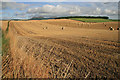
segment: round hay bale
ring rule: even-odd
[[[120,28],[117,28],[117,30],[120,30]]]
[[[65,28],[62,27],[61,29],[63,30]]]
[[[109,28],[110,30],[114,30],[114,28],[110,27]]]

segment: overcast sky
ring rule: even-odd
[[[119,2],[119,0],[0,0],[0,1],[9,2]]]
[[[28,19],[32,17],[48,17],[65,16],[86,16],[84,15],[90,16],[94,16],[92,15],[99,16],[108,16],[112,19],[117,19],[118,17],[118,3],[117,1],[119,0],[114,0],[115,1],[117,2],[113,2],[113,0],[108,0],[103,0],[106,2],[98,2],[101,0],[91,0],[93,1],[97,1],[95,2],[87,2],[88,1],[90,0],[86,0],[86,2],[84,2],[80,2],[83,0],[77,0],[73,2],[70,2],[73,0],[69,0],[69,3],[68,0],[58,0],[53,2],[49,2],[54,0],[45,0],[47,1],[45,2],[41,2],[44,0],[34,0],[34,3],[33,0],[29,0],[30,1],[28,2],[27,2],[28,0],[24,0],[25,1],[20,0],[21,2],[16,1],[18,0],[4,0],[0,6],[3,9],[0,9],[0,14],[2,14],[2,16],[0,16],[1,17],[4,19],[12,19],[10,18],[19,19]],[[62,1],[64,2],[61,2]]]

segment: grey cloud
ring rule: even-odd
[[[3,10],[8,9],[16,9],[23,10],[27,8],[28,6],[29,8],[29,4],[20,3],[12,2],[2,2],[2,8]]]
[[[15,12],[16,17],[18,15],[26,15],[26,13],[24,12],[20,13],[22,12]]]
[[[17,19],[18,18],[26,18],[27,16],[26,12],[15,12],[14,15],[16,16],[13,16]]]
[[[14,2],[118,2],[120,0],[3,0],[3,2],[11,2],[9,1]],[[0,1],[1,1],[2,0],[0,0]]]

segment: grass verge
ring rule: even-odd
[[[2,56],[5,55],[7,55],[9,52],[10,47],[9,46],[9,38],[6,37],[6,33],[2,32]]]
[[[9,27],[10,21],[8,21],[8,23],[6,31],[7,33],[9,31]]]
[[[2,31],[2,56],[5,55],[7,55],[9,52],[10,47],[9,44],[9,40],[11,40],[7,37],[6,36],[9,30],[9,25],[10,21],[8,21],[8,25],[7,26],[6,31]]]
[[[0,27],[0,56],[2,53],[2,31]]]

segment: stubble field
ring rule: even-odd
[[[57,19],[55,20],[41,20],[19,21],[10,21],[9,26],[9,30],[7,35],[10,39],[10,53],[5,58],[3,55],[3,71],[3,77],[10,78],[63,78],[98,78],[104,77],[111,78],[115,78],[119,79],[120,73],[120,59],[118,37],[118,32],[117,28],[118,26],[118,22],[112,22],[92,23],[88,23],[67,19]],[[3,31],[5,31],[7,27],[7,21],[3,21],[2,28]],[[110,31],[108,27],[112,27],[116,30]]]

